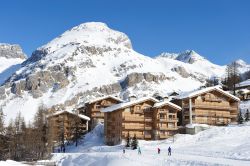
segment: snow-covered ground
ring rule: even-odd
[[[102,126],[98,126],[98,128],[91,133],[87,134],[85,138],[77,148],[73,146],[67,147],[65,154],[61,153],[54,153],[52,160],[57,162],[58,166],[71,166],[75,165],[96,166],[121,166],[126,165],[135,166],[156,165],[154,166],[165,165],[236,165],[238,166],[243,165],[250,166],[250,143],[249,139],[250,131],[250,123],[242,125],[234,125],[223,127],[212,127],[195,135],[191,135],[179,134],[172,138],[160,141],[139,141],[139,145],[142,151],[142,155],[138,155],[136,150],[127,149],[124,155],[122,151],[124,144],[113,146],[108,146],[104,145],[103,140]],[[167,150],[169,146],[172,147],[172,156],[167,156]],[[157,154],[157,148],[161,148],[161,154]]]
[[[22,164],[22,163],[11,160],[6,160],[8,161],[0,161],[0,166],[28,166],[26,164]]]

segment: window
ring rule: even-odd
[[[159,115],[160,119],[164,119],[165,118],[164,114],[160,113]]]
[[[168,127],[170,128],[174,128],[174,124],[172,123],[168,123]]]
[[[135,109],[135,111],[140,111],[140,106],[136,106]]]

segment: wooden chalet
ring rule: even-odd
[[[90,119],[90,118],[86,116],[81,114],[77,114],[70,111],[65,111],[67,110],[64,111],[58,111],[52,114],[47,117],[49,126],[52,129],[51,133],[50,133],[54,142],[61,142],[63,138],[63,140],[70,140],[73,138],[76,127],[80,135],[88,131],[88,122]]]
[[[104,125],[105,143],[109,145],[114,145],[120,143],[124,139],[135,136],[139,139],[151,140],[158,139],[164,139],[169,137],[174,134],[177,130],[177,111],[181,111],[180,107],[174,104],[167,101],[160,102],[156,99],[151,97],[146,97],[138,99],[138,100],[131,96],[130,101],[114,105],[101,110],[104,114]]]
[[[220,125],[226,125],[237,121],[237,117],[239,108],[239,103],[240,99],[233,95],[223,90],[218,86],[210,87],[177,96],[172,102],[178,105],[183,109],[179,112],[178,117],[180,119],[179,124],[184,126],[187,124],[193,124],[193,123],[197,124]]]
[[[90,128],[88,128],[92,130],[98,123],[104,123],[104,113],[103,113],[100,111],[101,109],[109,107],[115,104],[122,103],[120,102],[124,101],[119,98],[112,96],[108,95],[108,96],[101,97],[90,101],[86,103],[85,104],[86,114],[91,120],[90,124]]]

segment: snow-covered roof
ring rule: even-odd
[[[237,91],[240,92],[242,94],[246,94],[250,93],[250,90],[248,89],[241,89]]]
[[[165,105],[166,105],[176,108],[176,109],[181,110],[181,107],[169,101],[162,101],[164,102],[159,102],[154,104],[154,107],[157,108],[161,107]]]
[[[145,97],[135,100],[127,102],[125,102],[113,105],[109,107],[102,109],[101,108],[101,112],[110,112],[120,109],[128,107],[132,105],[134,105],[145,101],[150,100],[154,102],[158,102],[158,100],[152,97]]]
[[[221,86],[212,86],[214,87],[210,87],[199,90],[197,90],[190,92],[185,93],[175,97],[177,98],[175,99],[182,99],[195,97],[201,94],[209,92],[215,90],[233,99],[237,101],[239,101],[241,100],[237,97],[233,95],[228,92],[225,91],[221,89]]]
[[[71,111],[67,110],[61,110],[63,111],[58,111],[48,116],[49,117],[55,116],[58,115],[65,113],[67,113],[78,116],[79,117],[82,119],[87,120],[89,121],[90,119],[88,116],[80,114],[76,114]]]
[[[90,104],[103,100],[110,98],[111,98],[117,101],[122,102],[123,102],[123,100],[117,97],[110,95],[106,95],[108,96],[104,96],[102,97],[96,98],[87,102],[89,104]]]
[[[243,87],[250,86],[250,79],[248,79],[246,80],[241,82],[235,85],[237,89],[238,88]]]

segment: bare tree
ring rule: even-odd
[[[233,64],[227,65],[226,70],[226,77],[224,83],[227,86],[229,90],[233,91],[234,96],[236,93],[235,94],[236,88],[236,84],[239,83],[240,79],[240,74],[239,76],[238,68],[236,62],[231,63]]]

